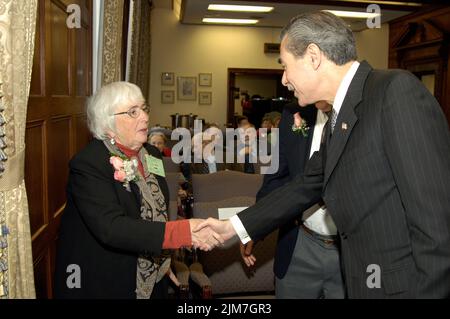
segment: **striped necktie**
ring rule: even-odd
[[[331,133],[332,135],[336,124],[337,117],[337,113],[334,108],[331,111],[330,117]]]

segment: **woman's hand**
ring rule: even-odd
[[[192,244],[194,248],[198,248],[204,251],[208,251],[213,249],[213,248],[223,244],[225,240],[211,228],[207,227],[194,231],[194,229],[198,227],[205,220],[199,219],[189,219],[192,240]]]
[[[199,225],[195,228],[194,227],[194,232],[199,232],[208,229],[220,235],[223,240],[226,241],[236,235],[236,232],[232,225],[230,220],[219,220],[211,217],[205,220],[200,220],[200,221]]]

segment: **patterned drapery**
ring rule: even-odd
[[[30,228],[28,206],[24,178],[25,130],[27,105],[30,87],[34,48],[37,7],[37,0],[0,0],[0,78],[3,94],[2,102],[4,109],[3,114],[6,121],[5,140],[7,146],[5,150],[8,159],[5,164],[4,174],[0,178],[0,224],[0,257],[0,298],[35,298],[35,293]]]
[[[105,0],[104,3],[103,34],[102,71],[102,76],[101,87],[107,84],[121,79],[121,72],[125,72],[121,68],[122,40],[122,32],[123,16],[124,0]]]
[[[133,16],[131,35],[131,49],[130,64],[129,81],[138,85],[141,89],[144,97],[149,98],[150,61],[151,57],[151,42],[150,25],[152,2],[150,1],[134,1]]]
[[[140,87],[144,96],[148,99],[149,91],[150,67],[151,52],[150,19],[151,15],[152,1],[146,0],[141,0],[137,1],[133,1],[132,11],[132,20],[128,34],[131,38],[130,45],[130,57],[128,66],[129,70],[128,81],[134,83]],[[102,76],[101,87],[112,82],[121,80],[126,71],[122,69],[122,57],[128,53],[122,50],[123,22],[124,12],[124,0],[105,0],[103,9],[102,62]]]

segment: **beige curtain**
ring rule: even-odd
[[[4,263],[0,271],[0,298],[35,298],[34,279],[28,206],[24,180],[24,161],[26,114],[30,85],[34,49],[35,29],[37,9],[37,0],[0,0],[0,80],[3,94],[2,103],[4,108],[3,115],[6,121],[5,139],[7,146],[5,152],[9,158],[5,163],[5,170],[0,179],[0,222],[3,227],[0,239],[8,245],[0,249],[0,263]],[[4,235],[6,230],[10,231],[8,235]]]
[[[122,38],[123,11],[124,5],[124,0],[104,0],[103,28],[102,77],[101,86],[121,79],[121,73],[126,70],[121,70]]]
[[[133,16],[131,35],[131,45],[129,81],[138,85],[141,89],[144,96],[149,100],[150,59],[151,61],[151,37],[150,30],[151,22],[150,24],[151,15],[152,1],[140,0],[142,1],[134,1],[133,12],[132,18]]]

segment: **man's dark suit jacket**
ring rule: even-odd
[[[134,182],[130,182],[131,192],[127,191],[122,184],[114,179],[114,170],[109,161],[110,153],[101,141],[94,139],[70,161],[70,172],[67,189],[67,204],[62,218],[56,259],[55,298],[135,298],[137,259],[140,253],[160,255],[164,237],[165,223],[149,222],[141,219],[140,214],[141,204],[139,190]],[[66,271],[71,264],[79,266],[81,278],[81,287],[70,289],[65,281],[74,271]],[[165,179],[155,175],[168,205],[168,189]],[[145,144],[150,155],[161,158],[161,153],[153,146]]]
[[[279,130],[279,167],[277,173],[265,175],[263,184],[256,197],[256,202],[274,190],[290,181],[297,175],[302,173],[309,156],[316,118],[317,110],[314,105],[300,108],[297,102],[285,105],[280,123]],[[295,220],[293,220],[280,227],[274,261],[274,273],[279,278],[283,278],[287,271],[295,246],[297,239],[299,227]],[[292,131],[292,126],[294,122],[293,114],[300,111],[300,114],[310,128],[308,132],[308,136],[304,137],[301,133],[296,133]]]
[[[339,114],[333,135],[306,165],[304,175],[285,186],[279,188],[250,208],[238,214],[250,237],[260,237],[297,216],[299,211],[303,210],[322,197],[340,233],[343,267],[349,298],[433,298],[450,296],[450,137],[448,125],[441,108],[435,99],[415,76],[403,70],[373,70],[366,62],[362,62],[351,83]]]

